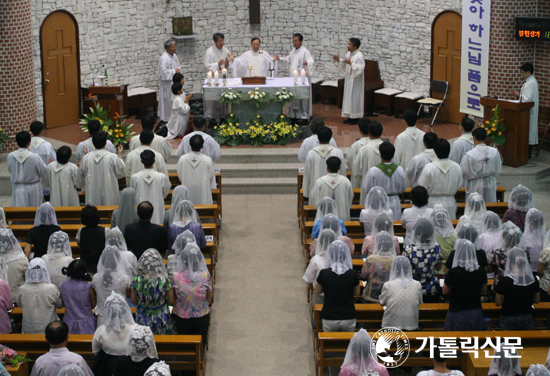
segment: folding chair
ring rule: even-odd
[[[417,102],[420,106],[417,115],[419,115],[423,107],[423,106],[427,106],[430,110],[430,114],[432,108],[436,108],[436,111],[432,119],[431,124],[432,128],[439,110],[444,104],[448,90],[449,85],[448,82],[440,80],[432,80],[430,87],[430,95],[433,95],[433,93],[443,93],[443,99],[438,99],[430,97],[423,99],[418,100]]]

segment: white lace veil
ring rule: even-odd
[[[194,235],[191,231],[187,230],[183,231],[185,232],[179,234],[176,238],[172,247],[174,251],[176,256],[180,254],[183,250],[187,244],[194,243],[196,244],[196,239]]]
[[[450,215],[444,206],[437,202],[434,206],[431,216],[432,223],[438,235],[442,238],[448,238],[456,234],[455,230],[452,224],[452,221]]]
[[[127,244],[126,244],[124,236],[121,231],[118,227],[115,227],[109,231],[105,236],[105,245],[106,247],[110,245],[115,247],[120,251],[127,251]]]
[[[382,231],[385,231],[391,234],[390,235],[394,236],[393,219],[385,212],[380,212],[375,218],[371,233],[371,237],[375,238],[378,233]]]
[[[376,367],[376,361],[372,359],[371,352],[371,337],[365,329],[362,328],[354,334],[348,346],[342,367],[347,366],[354,374],[362,376],[370,373],[367,371],[374,371]]]
[[[494,356],[498,356],[495,358],[493,358],[489,369],[488,375],[509,376],[522,375],[522,372],[520,364],[519,358],[511,358],[507,356],[506,352],[502,351],[495,351]],[[511,353],[518,354],[514,349]]]
[[[475,192],[468,196],[466,203],[464,215],[460,218],[457,227],[457,231],[459,231],[464,222],[469,222],[474,225],[477,229],[481,230],[483,226],[483,218],[486,211],[486,207],[485,202],[482,196],[479,193]]]
[[[374,244],[373,255],[378,255],[382,257],[394,257],[398,255],[395,248],[395,244],[393,238],[389,233],[385,231],[380,231],[377,235],[374,240]]]
[[[499,236],[502,230],[502,223],[500,217],[495,213],[491,211],[487,211],[484,216],[483,219],[483,224],[482,233],[499,234]]]
[[[34,226],[37,227],[43,225],[58,225],[56,214],[54,209],[49,202],[45,202],[39,206],[37,210],[35,215]]]
[[[390,209],[389,203],[389,199],[385,190],[382,187],[376,186],[371,188],[367,195],[365,202],[365,209],[370,210],[377,212],[381,212]]]
[[[180,202],[184,200],[188,200],[189,195],[189,191],[187,187],[183,185],[178,185],[180,186],[175,187],[173,191],[171,203],[171,208],[176,208],[178,206]],[[174,210],[170,210],[169,222],[168,223],[170,224],[174,222],[175,209]]]
[[[194,242],[186,245],[184,249],[180,254],[177,261],[177,271],[183,273],[187,272],[189,279],[193,284],[200,280],[200,276],[204,273],[209,273],[204,257],[198,246]]]
[[[142,254],[138,261],[138,273],[146,278],[151,281],[156,279],[159,277],[166,279],[168,278],[166,267],[163,259],[159,252],[155,249],[149,248]]]
[[[550,376],[550,372],[544,365],[540,364],[532,364],[529,368],[526,373],[526,376]]]
[[[150,366],[144,374],[144,376],[171,376],[169,365],[167,364],[163,361],[159,361]]]
[[[147,358],[157,359],[158,357],[154,336],[150,328],[147,326],[136,325],[132,331],[129,338],[126,355],[131,356],[133,362],[140,362]]]
[[[329,268],[335,273],[339,275],[343,274],[348,270],[352,269],[352,265],[351,254],[348,246],[342,241],[336,240],[329,245],[325,258],[325,268]]]
[[[525,223],[523,240],[524,238],[524,246],[541,250],[544,244],[544,240],[546,236],[545,219],[544,214],[540,211],[532,207],[527,213]]]
[[[414,244],[418,249],[427,250],[434,248],[436,241],[435,229],[430,219],[422,216],[419,216],[413,228],[413,234],[411,240],[411,244]]]
[[[5,213],[3,208],[1,206],[0,208],[0,228],[5,228],[7,227],[7,223]]]
[[[75,364],[69,364],[60,369],[58,376],[86,376],[86,375],[83,370],[79,365]]]
[[[116,223],[118,228],[124,233],[126,225],[134,223],[137,217],[137,210],[135,204],[136,199],[135,196],[135,189],[128,187],[122,190],[119,203],[117,214]]]
[[[329,214],[333,214],[337,216],[338,216],[337,204],[336,203],[332,198],[328,197],[324,197],[318,202],[317,207],[315,221],[316,222],[322,219],[325,215]]]
[[[508,203],[508,207],[515,210],[519,211],[526,212],[533,207],[533,195],[530,189],[520,184],[511,191]]]
[[[514,281],[514,285],[523,286],[527,286],[534,282],[534,277],[529,263],[525,252],[522,248],[514,247],[508,253],[504,275],[510,277]]]
[[[333,230],[329,229],[324,229],[320,234],[318,240],[318,242],[316,246],[315,253],[316,256],[325,257],[327,250],[331,243],[337,240],[337,238],[336,234]]]
[[[42,283],[51,283],[50,277],[45,263],[42,258],[35,258],[30,261],[27,269],[25,277],[25,284]]]
[[[200,223],[200,218],[193,205],[190,200],[182,200],[175,209],[174,217],[172,223],[179,227],[186,227],[189,223],[193,222]]]
[[[48,243],[47,252],[48,258],[50,261],[62,257],[67,256],[72,258],[72,251],[68,234],[62,231],[57,231],[52,234],[49,239]]]
[[[0,228],[0,258],[7,264],[15,260],[26,257],[26,256],[19,242],[15,237],[11,229],[9,228]]]
[[[107,246],[103,251],[98,261],[97,270],[100,282],[104,288],[112,290],[117,290],[125,279],[128,272],[125,264],[122,260],[119,251],[116,246]]]
[[[503,224],[502,229],[502,235],[500,243],[499,249],[506,252],[516,246],[521,247],[523,235],[520,229],[511,221],[508,221]]]
[[[395,281],[399,282],[404,289],[408,287],[413,281],[412,272],[412,268],[409,259],[403,256],[398,256],[393,259],[390,272],[389,281]]]
[[[342,236],[342,232],[340,222],[337,216],[333,214],[326,214],[321,221],[320,232],[321,232],[326,229],[330,229],[334,231],[336,234],[337,238],[343,237]]]
[[[0,259],[0,280],[2,280],[7,283],[8,283],[8,266],[6,262],[1,258]]]
[[[465,222],[460,228],[458,231],[457,235],[457,239],[464,239],[468,240],[473,243],[477,250],[478,247],[479,249],[479,235],[477,230],[475,226],[469,222]]]
[[[471,272],[475,271],[479,268],[479,264],[477,260],[476,249],[473,243],[468,240],[464,239],[458,239],[455,243],[455,253],[453,261],[452,268],[459,267],[463,267],[466,271]]]
[[[115,332],[120,332],[124,328],[126,324],[134,325],[135,323],[129,306],[125,298],[113,291],[112,291],[110,296],[106,299],[104,309],[104,326],[112,328]]]

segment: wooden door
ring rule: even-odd
[[[79,122],[80,106],[80,76],[78,30],[76,21],[72,15],[64,11],[57,11],[50,14],[44,21],[41,28],[42,85],[44,101],[44,116],[46,128],[52,128],[70,124],[75,124]]]
[[[438,116],[438,120],[459,124],[463,116],[459,111],[460,103],[461,52],[461,43],[462,19],[461,15],[453,11],[446,11],[439,14],[434,20],[432,27],[432,59],[431,72],[432,80],[441,80],[449,82],[449,87],[445,105],[446,111],[440,110]],[[434,97],[439,98],[443,98],[435,93]]]

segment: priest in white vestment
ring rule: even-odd
[[[80,165],[80,172],[85,181],[86,193],[86,204],[97,206],[118,206],[120,196],[118,179],[123,178],[125,171],[125,166],[122,160],[122,144],[118,148],[118,155],[108,152],[105,148],[107,137],[106,132],[99,132],[92,137],[95,149],[84,156]]]
[[[471,193],[476,192],[480,194],[486,203],[491,202],[497,202],[496,191],[496,177],[500,174],[502,166],[502,158],[497,148],[486,146],[485,142],[487,135],[487,131],[482,128],[477,128],[472,132],[476,146],[464,156],[460,165],[466,191],[466,200]]]
[[[308,198],[312,189],[319,178],[326,175],[327,167],[326,161],[331,157],[337,157],[341,160],[341,165],[338,173],[346,178],[346,172],[344,160],[344,156],[341,150],[329,145],[330,140],[332,136],[332,132],[330,128],[324,127],[318,133],[320,145],[312,149],[308,154],[306,159],[302,186],[304,197]]]
[[[154,206],[153,215],[150,221],[154,224],[162,225],[165,213],[165,204],[164,200],[167,196],[171,188],[171,184],[168,176],[162,173],[155,171],[153,167],[156,162],[156,156],[154,150],[145,150],[140,154],[141,162],[145,168],[139,172],[132,175],[131,180],[130,187],[134,189],[135,193],[135,206],[144,201],[148,201]]]
[[[345,70],[345,78],[342,111],[342,117],[348,117],[343,123],[350,124],[357,124],[359,118],[364,117],[364,78],[365,60],[362,52],[358,50],[361,44],[360,40],[356,38],[350,38],[347,47],[348,51],[342,60],[338,55],[333,55],[333,60],[340,63]]]
[[[140,135],[141,146],[140,146],[129,153],[126,158],[125,165],[126,186],[130,186],[131,177],[135,174],[143,170],[145,167],[141,161],[141,153],[146,150],[151,150],[155,156],[155,161],[152,168],[156,171],[163,174],[169,178],[169,172],[163,157],[161,154],[151,148],[154,133],[149,130],[144,130]]]
[[[455,162],[449,159],[450,148],[449,141],[442,139],[438,139],[434,147],[434,149],[437,159],[425,166],[419,180],[419,185],[423,186],[427,189],[429,196],[428,207],[433,208],[436,203],[441,203],[449,213],[452,220],[456,219],[456,203],[455,196],[458,189],[462,188],[462,176],[460,166]]]
[[[95,150],[92,139],[95,134],[101,131],[101,123],[97,120],[90,120],[87,125],[90,136],[88,139],[79,143],[76,150],[75,155],[78,164],[86,154],[90,152]],[[114,154],[118,153],[116,149],[110,140],[107,140],[105,148],[108,151]]]
[[[308,137],[303,140],[298,153],[298,159],[301,163],[305,163],[308,154],[310,150],[319,145],[318,132],[325,126],[324,119],[317,117],[311,119],[309,125],[312,135]],[[336,141],[331,137],[329,144],[336,148],[337,146]]]
[[[191,152],[183,155],[179,160],[177,166],[177,172],[180,183],[189,189],[189,200],[195,205],[208,205],[213,203],[211,187],[215,180],[214,168],[212,160],[207,156],[200,152],[204,144],[203,138],[199,135],[195,135],[190,139]]]
[[[46,167],[46,166],[40,157],[28,150],[31,143],[31,137],[29,132],[25,131],[21,131],[16,134],[16,142],[19,149],[9,154],[7,158],[8,168],[12,185],[12,207],[39,207],[44,201],[41,179]]]
[[[213,36],[214,45],[208,48],[205,53],[203,61],[206,72],[211,72],[218,71],[220,75],[219,77],[222,78],[221,74],[224,67],[229,72],[232,68],[234,57],[231,53],[228,48],[224,47],[225,38],[222,33],[215,33]],[[219,120],[224,119],[229,112],[229,105],[225,103],[220,103],[216,100],[205,100],[205,117],[208,119],[212,119]]]
[[[233,61],[233,77],[236,78],[246,77],[250,76],[267,77],[269,69],[275,69],[276,65],[272,57],[266,52],[260,49],[261,42],[259,38],[255,37],[251,41],[251,50],[247,51]],[[250,66],[252,70],[248,70]]]
[[[347,178],[348,177],[339,174],[340,168],[343,163],[344,162],[337,157],[331,157],[326,160],[327,172],[328,174],[318,179],[315,183],[311,190],[309,198],[309,204],[317,207],[318,204],[322,198],[329,197],[335,201],[338,211],[338,218],[344,221],[350,221],[350,210],[354,195],[351,183]]]
[[[466,116],[462,120],[459,129],[461,133],[461,136],[453,142],[449,156],[449,159],[459,164],[461,163],[462,159],[466,153],[474,148],[474,143],[472,134],[475,124],[473,120]]]
[[[160,153],[163,157],[165,161],[171,156],[172,152],[172,148],[169,142],[163,137],[154,133],[154,138],[150,146],[154,150]],[[148,130],[153,131],[155,126],[156,120],[156,116],[153,114],[146,114],[141,120],[142,130]],[[134,136],[129,143],[129,151],[132,151],[141,145],[140,141],[139,136]]]
[[[84,182],[78,167],[74,164],[69,162],[72,152],[68,146],[63,146],[58,149],[57,154],[56,161],[49,163],[42,177],[42,182],[50,191],[50,204],[55,207],[68,206],[80,206],[80,201],[77,189],[83,188]]]
[[[539,102],[539,94],[538,83],[534,76],[534,66],[530,63],[526,63],[521,66],[520,71],[522,76],[525,81],[520,91],[512,92],[519,97],[520,102],[534,102],[534,106],[530,110],[529,137],[529,158],[531,155],[532,149],[534,145],[538,145],[538,124]]]
[[[173,82],[172,81],[173,75],[181,72],[181,65],[176,54],[176,42],[173,40],[169,40],[164,43],[165,52],[161,56],[158,63],[158,68],[157,75],[160,80],[160,87],[158,103],[158,114],[161,121],[168,122],[171,113],[172,97],[171,87]]]
[[[401,220],[402,209],[401,209],[400,194],[404,192],[406,188],[406,177],[405,172],[401,166],[391,162],[395,153],[395,147],[389,141],[385,141],[379,146],[380,156],[382,162],[368,171],[362,183],[361,190],[360,202],[365,202],[368,193],[372,188],[377,186],[382,188],[386,191],[389,201],[389,205],[393,212],[393,220]]]
[[[367,144],[370,140],[368,128],[371,121],[366,118],[361,118],[358,123],[359,129],[362,137],[352,144],[347,152],[346,157],[347,169],[351,171],[353,168],[353,163],[360,149]],[[352,188],[360,188],[361,182],[355,182],[352,178]],[[353,185],[357,183],[357,186]]]
[[[437,158],[433,149],[434,145],[438,138],[436,134],[432,132],[426,132],[423,137],[423,142],[425,149],[424,151],[412,158],[406,170],[407,178],[407,183],[408,187],[415,187],[419,185],[419,179],[424,168],[427,164],[433,162]]]
[[[399,164],[405,171],[413,157],[421,153],[424,149],[423,137],[425,133],[416,127],[417,115],[415,111],[409,109],[403,112],[403,117],[407,125],[406,129],[396,137],[394,144],[396,150],[396,154],[399,160]]]

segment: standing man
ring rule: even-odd
[[[233,78],[242,77],[255,76],[266,77],[268,70],[274,66],[274,60],[267,52],[260,50],[261,42],[259,38],[255,37],[251,39],[251,50],[247,51],[237,58],[234,59],[233,72]],[[251,71],[249,71],[249,67],[252,67]]]
[[[160,85],[160,89],[158,110],[158,114],[162,122],[168,122],[171,112],[172,101],[171,98],[172,94],[171,89],[173,75],[181,72],[181,66],[178,58],[176,54],[176,42],[173,40],[167,40],[164,44],[165,51],[160,57],[158,65],[158,76],[161,81]]]
[[[304,99],[294,101],[289,103],[288,114],[292,121],[301,125],[307,125],[307,122],[312,113],[311,79],[311,74],[313,74],[315,67],[315,63],[311,54],[302,44],[303,42],[303,35],[299,33],[295,33],[292,39],[294,48],[291,51],[287,57],[279,57],[278,55],[274,55],[274,61],[280,60],[285,61],[288,65],[288,69],[289,77],[293,77],[293,71],[296,70],[300,74],[301,70],[304,69],[310,83],[310,96],[309,100]]]
[[[529,142],[529,157],[530,159],[533,147],[538,144],[538,124],[539,102],[539,96],[538,83],[533,74],[535,69],[531,63],[525,63],[520,68],[521,74],[525,81],[522,87],[521,91],[514,91],[513,94],[519,97],[520,102],[534,102],[534,106],[530,110]]]
[[[229,71],[233,64],[234,57],[228,49],[224,45],[225,36],[221,33],[215,33],[213,36],[214,45],[207,49],[204,58],[204,65],[207,72],[221,71],[225,68]],[[219,103],[215,100],[205,101],[205,116],[208,120],[212,119],[219,120],[220,124],[228,113],[228,104]]]
[[[361,42],[358,38],[350,38],[347,47],[348,51],[342,60],[338,55],[333,55],[333,61],[341,63],[345,70],[345,83],[342,110],[342,117],[349,117],[342,123],[353,125],[357,124],[359,119],[364,116],[364,79],[365,59],[359,49]]]

